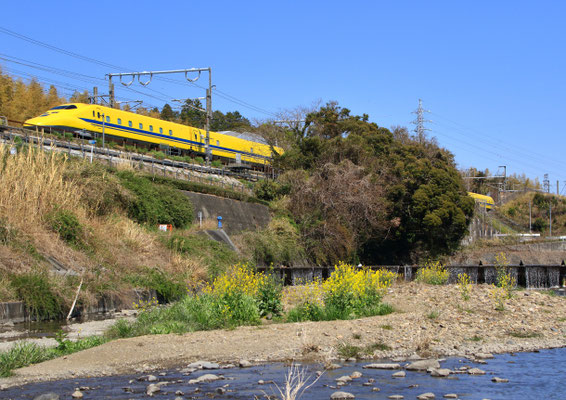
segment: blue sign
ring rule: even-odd
[[[93,145],[96,144],[96,140],[89,140],[89,142],[88,140],[89,144]]]

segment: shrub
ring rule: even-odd
[[[31,317],[49,319],[59,317],[62,313],[62,299],[52,291],[52,286],[49,281],[47,273],[43,272],[32,271],[32,272],[12,276],[11,284],[15,291],[19,299],[23,301],[27,310]]]
[[[158,296],[157,301],[166,303],[180,299],[186,292],[186,285],[182,280],[177,277],[169,276],[163,271],[157,269],[145,268],[140,273],[133,275],[129,275],[126,277],[126,281],[138,287],[155,290]]]
[[[512,298],[513,291],[516,286],[516,279],[512,277],[508,267],[509,263],[505,254],[506,253],[500,252],[496,257],[496,264],[495,262],[497,276],[496,277],[496,287],[502,289],[504,297],[508,299]]]
[[[77,247],[84,247],[83,234],[83,228],[78,219],[71,211],[60,209],[55,209],[54,211],[47,215],[46,220],[51,230],[59,235],[62,240],[71,245]]]
[[[428,263],[417,271],[415,281],[421,282],[434,285],[442,285],[447,282],[449,277],[449,273],[440,262],[436,261],[437,262]]]
[[[165,153],[164,153],[161,151],[152,151],[151,150],[150,155],[159,160],[162,160],[166,158]]]
[[[217,168],[222,168],[223,166],[222,162],[219,160],[215,160],[211,162],[211,166]]]
[[[199,156],[200,157],[195,157],[193,161],[198,164],[201,165],[205,164],[204,163],[204,159],[203,158]]]
[[[328,279],[323,284],[316,280],[308,285],[303,298],[298,306],[289,313],[289,320],[305,320],[309,319],[322,320],[348,319],[376,315],[382,315],[392,312],[392,307],[381,302],[386,288],[390,286],[396,278],[396,274],[383,269],[375,271],[368,269],[358,269],[348,264],[340,263]]]
[[[123,185],[135,194],[135,199],[129,204],[128,213],[131,218],[141,223],[146,223],[154,226],[158,224],[171,224],[177,228],[184,228],[192,222],[193,218],[193,207],[189,198],[178,191],[168,186],[153,183],[148,178],[135,175],[129,171],[120,171],[118,175]]]

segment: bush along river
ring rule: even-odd
[[[563,399],[566,395],[566,384],[563,379],[566,375],[566,347],[527,353],[476,356],[485,358],[472,360],[460,358],[441,360],[395,362],[348,362],[333,365],[333,369],[326,370],[319,364],[304,364],[297,367],[311,383],[324,371],[318,380],[304,392],[302,399],[322,400],[346,398],[367,399],[440,399],[444,398],[463,399]],[[0,390],[0,399],[18,399],[45,400],[81,398],[85,399],[145,399],[150,397],[160,399],[281,399],[278,388],[284,391],[285,379],[290,367],[284,364],[250,365],[242,360],[242,367],[204,362],[198,362],[175,370],[155,371],[150,374],[64,380],[31,384]]]

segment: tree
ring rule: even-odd
[[[206,116],[204,112],[197,110],[204,108],[199,100],[187,99],[181,109],[180,118],[183,124],[197,128],[204,129],[206,122]]]
[[[160,114],[160,118],[163,120],[170,121],[174,121],[177,119],[178,115],[174,112],[172,108],[169,104],[165,104],[162,109]]]

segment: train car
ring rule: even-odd
[[[478,194],[479,193],[468,192],[468,195],[473,198],[478,206],[487,210],[491,210],[491,209],[495,208],[495,203],[492,197],[490,196]]]
[[[201,129],[137,114],[130,112],[93,104],[70,103],[54,107],[40,116],[25,121],[24,127],[50,128],[56,130],[72,131],[79,135],[88,137],[101,138],[104,132],[105,140],[111,140],[119,143],[147,147],[151,149],[161,149],[167,146],[182,154],[206,154],[206,131]],[[210,131],[209,136],[209,148],[212,156],[227,161],[245,162],[258,165],[269,164],[272,157],[272,149],[268,144]],[[275,151],[281,154],[283,150],[275,146]]]

